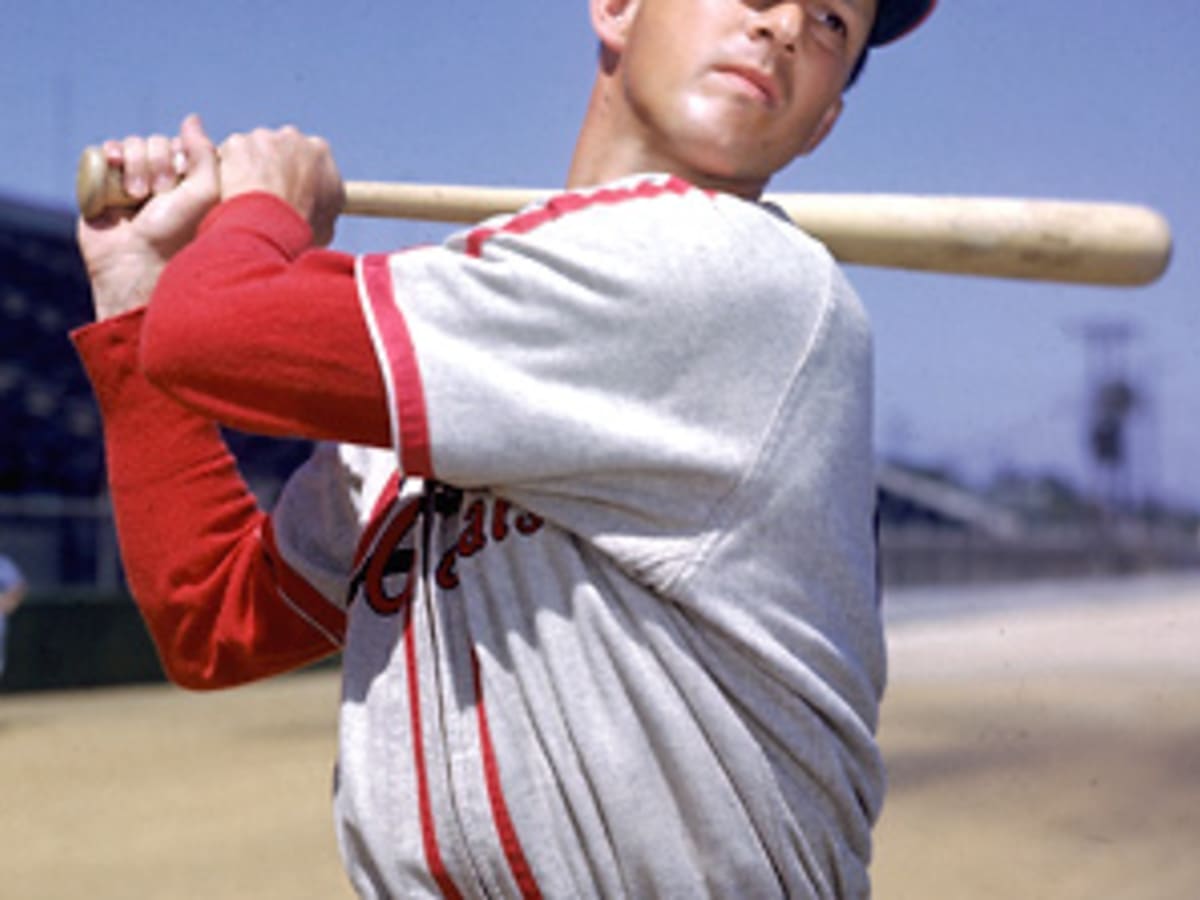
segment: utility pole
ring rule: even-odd
[[[1135,502],[1133,486],[1134,461],[1132,457],[1130,421],[1134,414],[1142,409],[1145,400],[1139,380],[1132,371],[1127,350],[1137,337],[1135,328],[1127,321],[1092,319],[1079,324],[1073,331],[1084,341],[1086,390],[1085,410],[1085,441],[1092,472],[1091,492],[1101,505],[1106,517],[1129,510]]]

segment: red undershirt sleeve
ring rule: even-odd
[[[317,628],[287,605],[281,586],[294,577],[283,560],[271,551],[270,522],[241,478],[215,424],[175,402],[144,379],[137,364],[144,312],[140,310],[77,330],[71,335],[91,380],[102,413],[110,489],[127,578],[169,677],[183,686],[197,689],[226,687],[299,667],[336,651],[341,635]]]
[[[353,257],[345,253],[310,248],[312,234],[306,222],[285,202],[267,193],[241,195],[215,208],[204,221],[195,240],[171,260],[160,279],[147,312],[140,352],[141,367],[150,381],[183,404],[212,420],[248,432],[387,447],[391,445],[386,392],[358,299]]]
[[[221,437],[217,423],[253,433],[384,446],[392,445],[386,393],[358,297],[352,256],[312,248],[309,225],[280,199],[262,193],[239,196],[217,207],[205,218],[196,237],[165,269],[147,308],[77,330],[72,336],[91,379],[102,412],[111,493],[128,581],[171,679],[192,689],[225,687],[298,667],[339,649],[345,614],[313,592],[274,550],[270,517],[259,508]]]

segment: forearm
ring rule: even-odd
[[[140,364],[150,380],[179,401],[213,420],[245,431],[382,446],[390,445],[386,393],[375,362],[370,337],[360,311],[351,256],[311,249],[308,224],[277,198],[256,194],[239,197],[218,207],[204,222],[196,239],[172,259],[160,278],[146,318]]]
[[[215,425],[176,403],[146,381],[136,366],[143,313],[136,312],[74,332],[73,338],[93,384],[102,413],[110,489],[127,578],[171,679],[194,688],[227,686],[291,669],[334,651],[337,647],[284,605],[279,597],[278,574],[282,561],[273,559],[264,536],[270,524],[238,473]]]

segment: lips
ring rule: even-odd
[[[719,65],[715,68],[718,73],[742,85],[747,92],[757,95],[769,106],[774,106],[779,102],[781,95],[780,86],[775,76],[766,70],[751,65],[734,63]]]

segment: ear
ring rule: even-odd
[[[623,50],[629,30],[640,4],[640,0],[590,0],[590,12],[592,24],[604,51],[609,54],[619,53]]]
[[[821,118],[802,147],[798,155],[805,156],[815,151],[831,132],[839,118],[844,106],[844,100],[839,96],[824,112]]]

